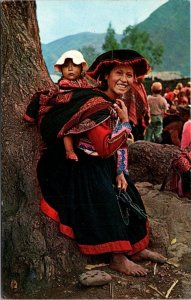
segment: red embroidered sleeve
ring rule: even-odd
[[[127,138],[130,132],[130,128],[126,126],[126,123],[122,124],[121,128],[120,128],[117,132],[116,127],[114,131],[107,125],[107,121],[106,121],[101,124],[88,131],[87,134],[88,138],[91,142],[95,149],[98,153],[100,156],[105,158],[110,156],[114,153],[124,144],[126,144]]]

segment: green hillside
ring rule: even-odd
[[[62,53],[69,50],[74,49],[78,50],[84,46],[88,46],[91,45],[100,53],[102,53],[102,45],[104,42],[105,37],[105,33],[101,34],[92,33],[88,32],[82,32],[84,33],[74,34],[76,35],[67,36],[58,40],[52,42],[48,44],[42,44],[42,50],[45,61],[50,74],[55,74],[53,66]]]
[[[190,2],[187,0],[170,0],[155,11],[143,22],[138,24],[137,26],[140,30],[148,32],[152,41],[157,43],[161,43],[164,47],[163,62],[160,67],[156,67],[158,71],[180,71],[183,75],[188,76],[190,75]]]
[[[144,21],[138,24],[137,26],[139,30],[148,32],[152,41],[163,44],[164,49],[163,62],[161,65],[154,68],[155,71],[180,71],[185,76],[190,76],[190,0],[169,0],[168,2],[161,6],[155,11]],[[97,52],[102,53],[102,46],[104,42],[106,33],[98,34],[96,33],[84,32],[78,34],[67,36],[65,37],[47,44],[42,44],[42,50],[45,61],[50,74],[55,74],[53,66],[62,53],[71,49],[80,49],[84,46],[92,45],[96,50]],[[115,35],[118,41],[121,39],[122,35]]]

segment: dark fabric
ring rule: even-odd
[[[81,108],[90,98],[94,97],[101,97],[106,100],[103,106],[97,107],[96,100],[92,101],[92,105],[90,109],[86,111],[81,115],[79,121],[79,115],[76,121],[78,123],[88,117],[89,118],[96,123],[99,123],[104,120],[109,116],[109,110],[102,108],[112,106],[112,100],[103,93],[97,90],[91,89],[75,88],[73,91],[73,95],[68,103],[57,103],[51,107],[51,109],[46,113],[41,122],[40,127],[40,131],[42,135],[43,140],[48,143],[54,141],[57,137],[58,132],[60,131],[63,126],[67,124],[67,123],[75,113],[79,112]],[[70,129],[69,127],[66,129]],[[53,103],[53,101],[50,102]]]
[[[179,116],[177,115],[170,115],[163,118],[163,128],[164,128],[168,125],[173,122],[177,122],[181,120]]]
[[[182,184],[182,189],[183,193],[190,193],[191,196],[191,170],[188,171],[181,174]]]
[[[115,183],[115,164],[114,157],[103,159],[99,157],[94,157],[86,154],[82,151],[75,149],[79,159],[77,163],[73,161],[65,159],[65,151],[62,143],[58,140],[55,144],[50,146],[43,154],[38,164],[37,173],[42,193],[49,205],[59,213],[60,223],[65,225],[73,229],[77,243],[80,245],[96,245],[103,244],[115,241],[129,241],[132,245],[147,237],[146,220],[141,220],[131,211],[128,227],[124,223],[118,205],[116,195],[113,186]],[[144,207],[140,196],[134,185],[130,180],[128,176],[126,176],[129,186],[127,191],[131,194],[135,203],[144,209]]]
[[[184,123],[183,123],[178,115],[170,115],[164,118],[163,119],[163,130],[161,135],[161,139],[160,143],[163,144],[174,144],[174,142],[172,140],[171,135],[169,131],[165,130],[166,126],[168,126],[170,124],[174,122],[178,122],[178,124],[181,120],[182,123],[181,128],[179,134],[179,140],[181,140],[181,138],[183,126]],[[177,129],[178,131],[178,126]]]
[[[39,102],[39,97],[41,93],[42,92],[36,92],[31,99],[31,100],[28,106],[27,107],[26,111],[26,115],[33,119],[37,121],[38,113],[40,105]]]

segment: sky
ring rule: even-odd
[[[135,25],[143,21],[148,18],[150,14],[160,6],[167,2],[169,0],[36,0],[37,6],[37,17],[39,26],[41,42],[45,44],[67,36],[83,32],[100,33],[105,33],[111,21],[112,28],[113,28],[117,34],[122,34],[125,28],[130,25]]]

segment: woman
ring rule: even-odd
[[[137,77],[145,75],[150,68],[144,57],[132,50],[115,50],[104,53],[97,58],[89,69],[88,75],[100,84],[99,88],[81,89],[75,89],[71,94],[70,102],[64,103],[64,93],[54,92],[42,94],[40,98],[39,128],[46,146],[37,167],[39,183],[44,197],[41,202],[41,208],[44,213],[59,223],[61,232],[67,236],[75,239],[82,253],[92,255],[107,253],[111,255],[111,268],[128,275],[143,276],[147,275],[147,270],[134,262],[143,259],[147,259],[158,262],[164,262],[165,258],[157,253],[146,250],[149,241],[148,232],[148,220],[139,216],[133,209],[129,211],[129,216],[124,214],[123,208],[119,203],[117,199],[118,190],[126,191],[139,211],[144,212],[144,208],[140,195],[123,168],[125,157],[116,168],[115,156],[118,149],[127,147],[127,138],[131,130],[127,109],[123,101],[119,99],[126,93]],[[79,161],[77,162],[66,159],[63,138],[66,134],[72,134],[75,148]]]
[[[144,138],[146,141],[150,141],[158,143],[161,139],[161,135],[163,128],[163,120],[164,114],[168,109],[168,105],[166,99],[161,95],[162,93],[162,87],[163,89],[161,82],[153,82],[152,86],[151,87],[152,95],[148,95],[148,101],[151,119],[151,121],[148,126],[146,130],[146,132]]]
[[[182,132],[184,124],[190,117],[190,108],[187,104],[187,106],[180,105],[178,106],[177,107],[177,113],[171,115],[167,115],[163,120],[163,131],[161,137],[162,137],[161,142],[161,144],[171,144],[176,146],[181,147],[181,144]]]
[[[182,151],[176,157],[172,159],[170,166],[170,167],[161,187],[161,190],[168,190],[177,193],[179,197],[186,197],[191,200],[191,118],[184,123],[181,136],[180,147]],[[184,108],[186,109],[188,113],[187,115],[190,116],[191,110],[190,106],[188,106]]]

